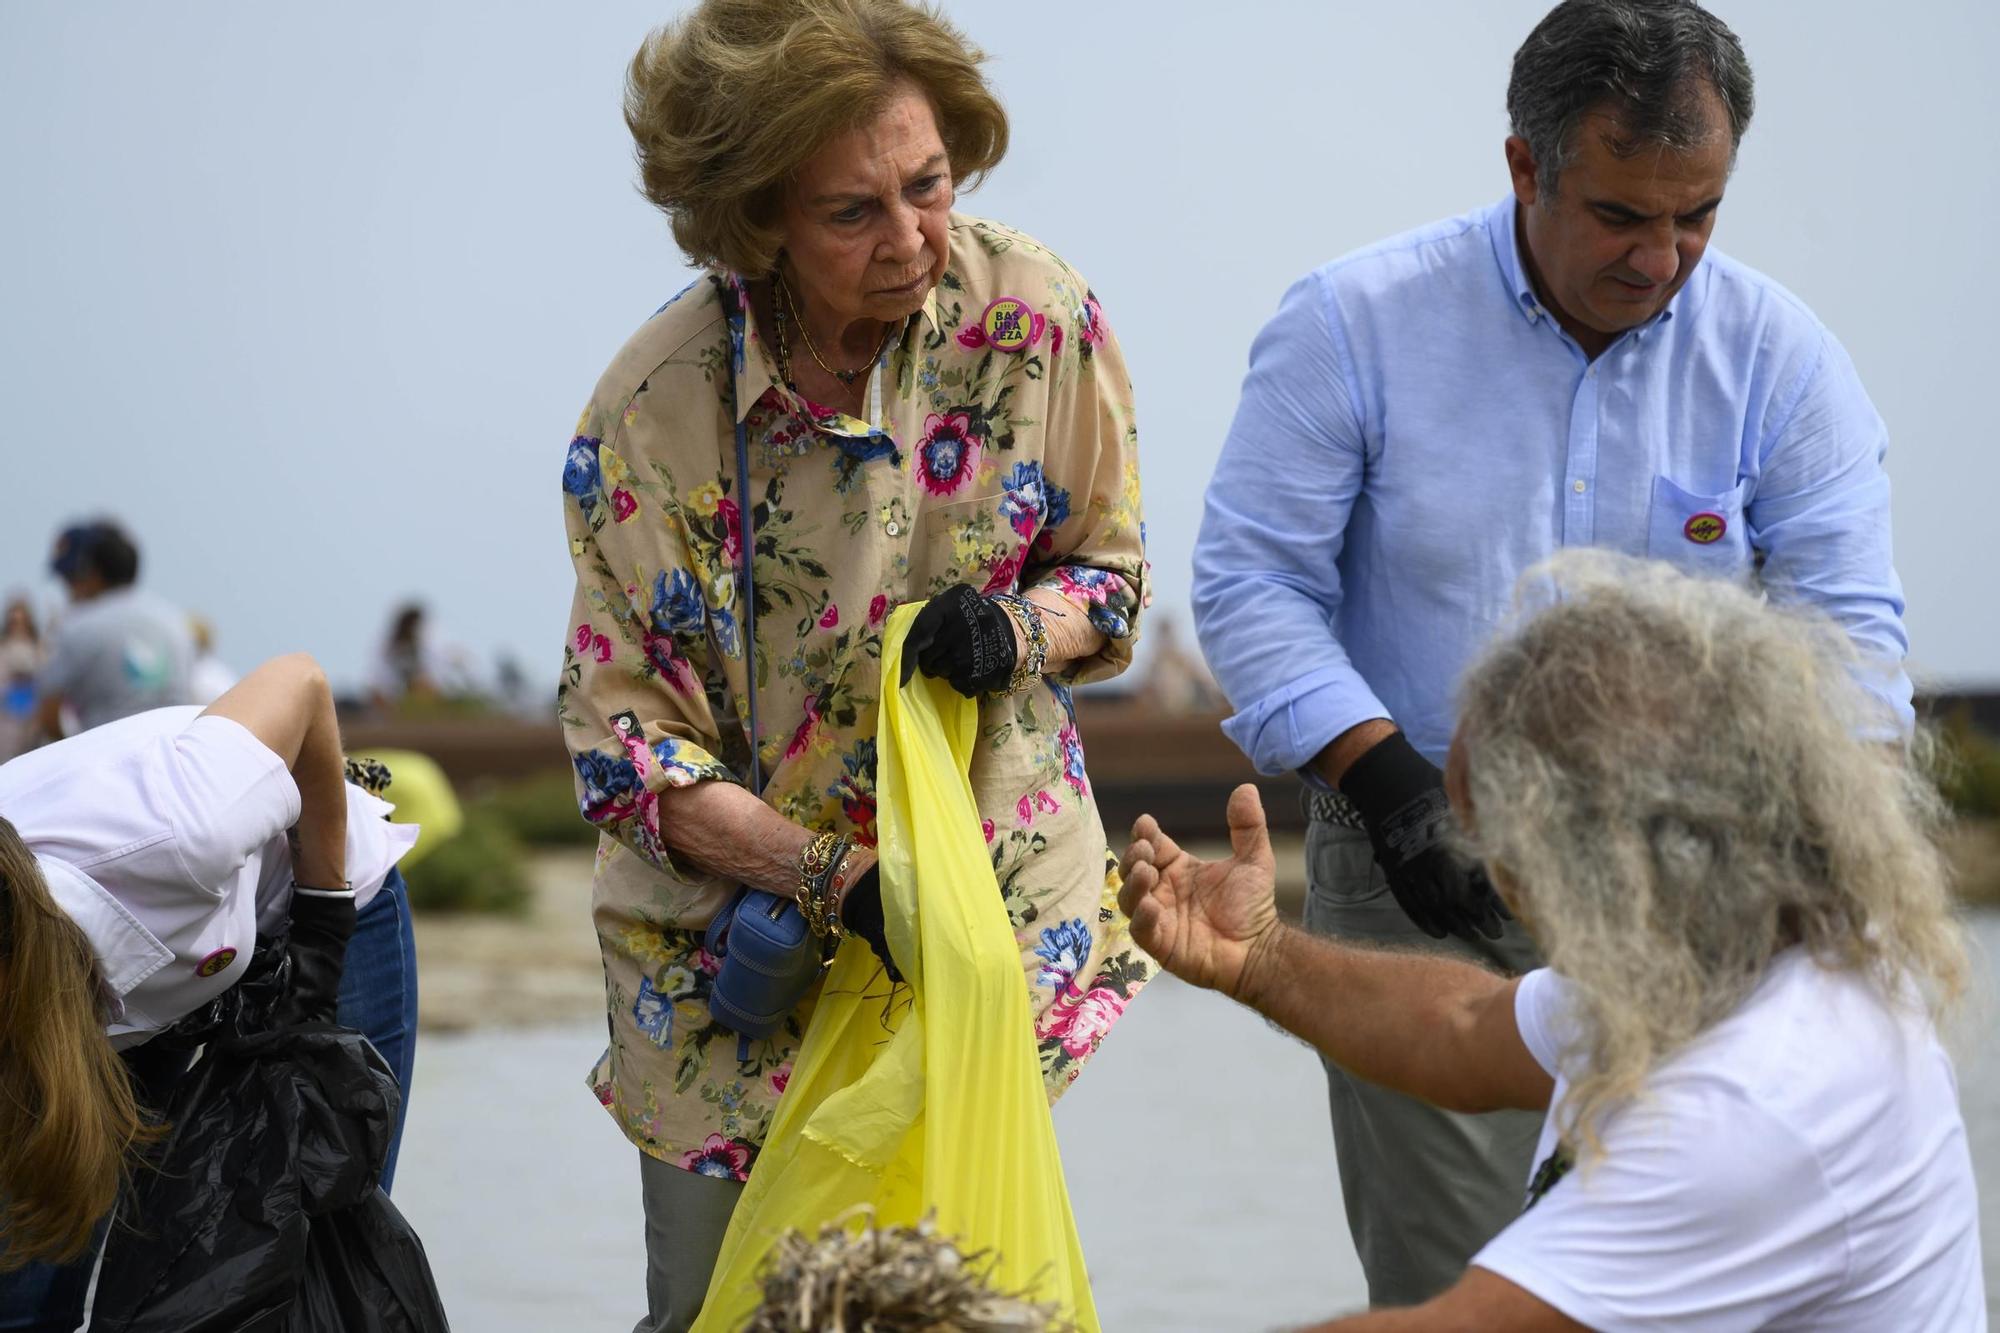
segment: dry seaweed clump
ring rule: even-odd
[[[794,1230],[778,1240],[759,1275],[764,1301],[745,1328],[745,1333],[1075,1333],[1075,1326],[1061,1317],[1056,1306],[1034,1304],[1021,1295],[993,1291],[987,1284],[994,1258],[984,1251],[965,1256],[927,1220],[915,1227],[858,1228],[839,1221],[823,1227],[815,1241]]]

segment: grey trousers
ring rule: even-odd
[[[1520,1212],[1543,1115],[1517,1110],[1469,1116],[1451,1113],[1351,1076],[1326,1061],[1333,1132],[1346,1214],[1375,1307],[1418,1304],[1455,1283],[1472,1255]],[[1413,926],[1392,897],[1364,832],[1315,819],[1308,827],[1308,886],[1303,923],[1314,933],[1346,940],[1439,952],[1514,975],[1540,965],[1533,946],[1517,924],[1510,922],[1502,939],[1470,946],[1458,940],[1434,941]]]
[[[687,1171],[641,1154],[640,1170],[647,1256],[647,1316],[638,1322],[633,1333],[685,1333],[699,1315],[731,1215],[744,1187],[742,1183]]]

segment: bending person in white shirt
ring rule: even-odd
[[[1556,593],[1484,654],[1468,674],[1446,782],[1472,851],[1548,959],[1549,967],[1512,981],[1449,958],[1351,948],[1280,923],[1273,901],[1273,858],[1255,789],[1239,788],[1228,806],[1234,855],[1208,864],[1185,853],[1147,816],[1135,826],[1121,899],[1138,941],[1169,971],[1256,1008],[1354,1074],[1452,1110],[1535,1109],[1548,1116],[1520,1215],[1476,1256],[1458,1284],[1423,1305],[1336,1321],[1325,1330],[1817,1329],[1985,1329],[1976,1193],[1952,1069],[1936,1029],[1966,988],[1967,963],[1934,835],[1938,799],[1916,768],[1885,744],[1833,628],[1768,606],[1742,588],[1592,552],[1560,555],[1523,586]]]
[[[332,699],[324,675],[312,658],[299,654],[262,665],[206,709],[156,709],[107,724],[0,765],[0,1293],[10,1310],[17,1299],[67,1299],[67,1292],[16,1290],[28,1261],[72,1261],[87,1253],[139,1146],[151,1136],[146,1100],[134,1088],[139,1047],[243,978],[259,933],[309,928],[327,943],[323,956],[293,963],[326,971],[319,988],[330,997],[357,907],[376,892],[415,837],[415,828],[384,822],[387,804],[347,783]]]

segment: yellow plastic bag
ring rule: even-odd
[[[1037,1054],[1029,995],[1018,947],[997,887],[966,773],[977,733],[977,705],[925,675],[897,688],[903,640],[917,605],[893,612],[885,634],[877,791],[882,890],[891,946],[910,984],[894,1000],[867,945],[853,938],[843,944],[824,985],[762,1152],[729,1225],[696,1333],[736,1333],[757,1307],[756,1271],[776,1239],[795,1227],[810,1234],[862,1204],[879,1225],[914,1224],[926,1215],[965,1252],[992,1251],[994,1286],[1055,1304],[1083,1330],[1098,1330]]]

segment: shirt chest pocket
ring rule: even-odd
[[[932,597],[955,583],[965,582],[984,593],[1013,591],[1024,557],[1023,536],[1007,512],[1006,495],[991,495],[923,509],[919,518],[918,539],[911,552],[911,597]]]
[[[1654,479],[1648,527],[1647,553],[1650,558],[1666,561],[1692,574],[1716,576],[1740,576],[1750,571],[1751,555],[1743,508],[1749,483],[1740,481],[1733,489],[1717,494],[1693,493],[1662,474]]]

